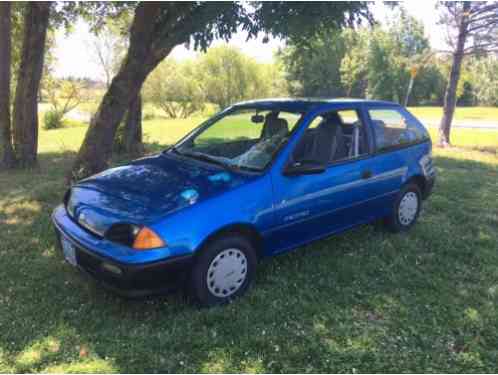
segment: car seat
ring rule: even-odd
[[[326,165],[335,160],[339,160],[347,157],[348,153],[345,139],[342,128],[342,123],[337,113],[333,112],[323,119],[316,129],[312,129],[305,133],[300,143],[296,148],[294,155],[294,160],[311,160],[319,162]]]
[[[278,113],[272,112],[266,115],[265,122],[261,134],[261,139],[267,139],[272,137],[277,134],[289,134],[288,124],[287,120],[278,118]]]
[[[386,146],[386,142],[385,125],[384,121],[380,120],[372,120],[374,126],[375,140],[377,148],[380,149]]]
[[[317,130],[314,136],[314,141],[312,153],[313,159],[319,161],[324,164],[327,164],[335,160],[339,160],[347,157],[347,149],[341,124],[337,122],[334,118],[328,118],[318,126]]]

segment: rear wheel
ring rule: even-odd
[[[391,215],[386,220],[387,228],[396,233],[399,232],[406,231],[412,227],[416,222],[420,212],[422,200],[420,188],[416,184],[410,183],[403,187],[398,194]]]
[[[193,267],[190,280],[190,294],[194,301],[203,306],[210,306],[224,304],[244,294],[248,288],[254,276],[256,264],[256,258],[255,251],[251,243],[241,236],[232,235],[217,239],[210,243],[202,250]]]

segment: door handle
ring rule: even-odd
[[[366,170],[362,172],[361,177],[363,179],[367,179],[371,178],[373,174],[372,175],[372,171],[368,170]]]

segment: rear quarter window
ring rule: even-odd
[[[397,109],[393,108],[386,108],[382,109],[369,109],[368,113],[372,123],[373,131],[377,150],[384,150],[397,147],[421,142],[429,139],[428,132],[417,120]]]

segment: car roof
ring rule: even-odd
[[[367,104],[370,106],[399,106],[399,104],[393,102],[376,100],[349,98],[336,98],[332,99],[326,98],[273,98],[269,99],[265,99],[246,101],[234,104],[234,107],[238,107],[257,108],[263,110],[267,110],[278,109],[283,111],[296,112],[307,112],[321,107],[328,108],[336,106],[351,105],[352,107],[356,107],[360,104]]]

